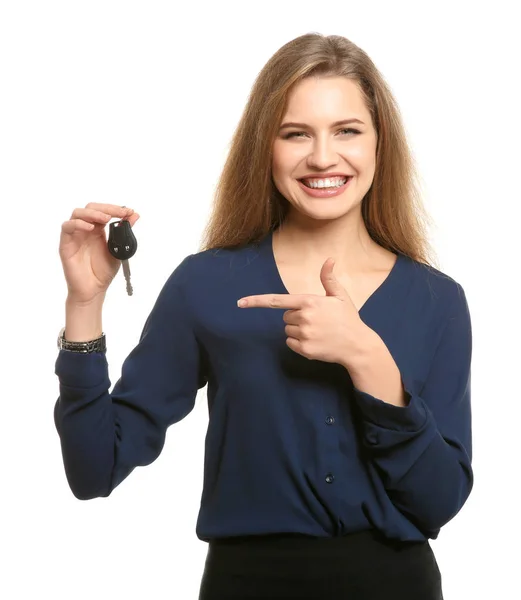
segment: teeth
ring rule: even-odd
[[[346,177],[341,178],[339,177],[333,177],[335,178],[330,178],[318,180],[303,180],[304,184],[308,187],[313,188],[318,188],[322,189],[324,188],[339,187],[345,184],[348,178]]]

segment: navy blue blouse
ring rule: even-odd
[[[390,274],[359,310],[360,318],[383,339],[399,368],[409,402],[404,408],[392,405],[355,388],[347,370],[339,364],[307,359],[287,347],[283,309],[237,308],[237,300],[244,296],[269,293],[287,293],[275,263],[271,232],[259,242],[237,249],[213,249],[187,256],[170,275],[149,314],[138,343],[123,362],[121,376],[110,393],[107,358],[103,353],[81,354],[60,350],[55,366],[60,392],[54,412],[68,483],[79,500],[109,495],[136,467],[152,463],[162,451],[167,428],[185,417],[194,408],[197,391],[207,385],[209,421],[205,444],[204,481],[196,534],[201,540],[238,535],[296,532],[327,538],[374,527],[389,538],[412,541],[438,537],[439,529],[459,512],[472,489],[470,376],[472,339],[470,315],[463,287],[449,276],[399,253]]]

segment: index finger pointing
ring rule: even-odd
[[[309,295],[274,294],[264,294],[245,297],[238,300],[237,305],[242,308],[260,307],[273,308],[296,309],[300,309]]]

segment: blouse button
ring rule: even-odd
[[[374,445],[378,444],[379,442],[379,440],[377,432],[371,432],[371,431],[367,433],[366,437],[369,444]]]
[[[328,483],[332,483],[334,480],[334,475],[330,473],[326,475],[325,480]]]
[[[335,421],[334,417],[330,416],[328,416],[325,421],[327,425],[332,425]]]

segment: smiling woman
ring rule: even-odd
[[[138,466],[148,465],[161,454],[168,428],[192,411],[198,390],[208,384],[209,425],[205,440],[204,482],[195,534],[209,545],[199,600],[271,598],[439,600],[442,596],[440,572],[429,542],[461,510],[473,487],[470,393],[471,321],[462,285],[427,263],[429,251],[411,156],[396,103],[382,77],[366,53],[344,37],[307,34],[287,43],[270,58],[255,82],[220,178],[203,249],[186,257],[171,274],[146,321],[137,347],[129,354],[111,394],[104,348],[81,354],[62,340],[56,366],[61,388],[54,414],[70,488],[82,500],[108,495]],[[68,303],[66,331],[85,342],[84,332],[99,333],[104,292],[114,276],[102,236],[87,229],[86,220],[106,222],[107,213],[120,214],[118,206],[97,205],[77,210],[63,228],[61,255],[70,291],[91,281],[93,302]],[[244,310],[236,305],[240,297],[250,301]],[[104,274],[101,292],[94,271]],[[71,237],[79,226],[82,236]]]
[[[252,525],[211,539],[199,600],[238,597],[352,598],[396,597],[427,600],[442,599],[441,575],[428,541],[461,508],[472,488],[470,413],[471,324],[463,288],[435,268],[425,229],[430,219],[421,202],[413,160],[396,103],[386,83],[366,53],[344,37],[307,34],[291,41],[274,54],[258,75],[237,130],[216,191],[214,209],[206,230],[202,252],[223,258],[245,254],[242,261],[266,283],[265,294],[242,287],[238,295],[246,300],[244,326],[271,329],[258,310],[282,309],[286,345],[312,365],[342,365],[350,378],[356,410],[337,423],[352,438],[360,409],[359,434],[366,448],[341,453],[347,465],[361,457],[360,465],[344,477],[332,434],[313,446],[312,458],[323,466],[325,487],[302,465],[293,472],[297,496],[312,488],[332,519],[328,533],[296,517],[283,518],[282,505],[264,495],[267,523],[251,505]],[[263,433],[271,444],[278,438],[287,449],[272,464],[285,464],[292,440],[304,434],[288,430],[277,437],[274,423]],[[447,327],[442,364],[431,361],[447,318],[459,333]],[[430,368],[437,372],[437,380],[424,383],[422,396],[410,383]],[[324,411],[344,413],[345,406],[329,405],[325,388],[319,398]],[[370,479],[380,500],[374,505],[363,490]],[[274,393],[278,408],[292,397]],[[264,482],[277,498],[276,483]],[[323,439],[314,427],[310,439]],[[260,368],[261,359],[252,355],[250,360]],[[423,475],[437,473],[428,485]],[[324,413],[323,417],[329,425],[336,419]],[[439,302],[433,301],[432,289],[438,290]],[[356,522],[358,510],[368,521]],[[337,465],[337,476],[325,466]],[[377,512],[390,500],[389,511]],[[336,484],[337,496],[327,489]],[[241,364],[250,351],[244,348]],[[297,483],[304,474],[307,485]],[[263,416],[255,419],[260,430]],[[269,412],[264,394],[263,409]]]

